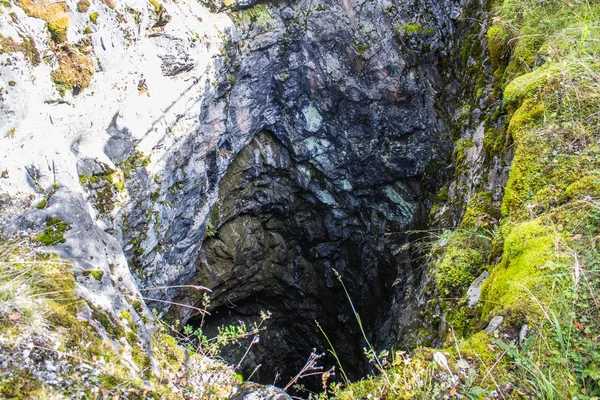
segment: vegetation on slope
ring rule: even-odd
[[[568,1],[506,0],[492,6],[491,26],[487,30],[487,43],[493,71],[490,84],[502,100],[506,123],[497,127],[498,113],[487,120],[484,143],[488,158],[513,155],[509,178],[502,201],[494,202],[490,193],[481,191],[471,199],[460,226],[454,232],[445,232],[433,246],[429,256],[436,296],[429,308],[440,307],[440,312],[431,311],[434,328],[441,329],[442,345],[441,349],[419,348],[409,355],[396,351],[386,375],[353,384],[340,394],[339,398],[430,398],[464,396],[471,398],[563,398],[596,399],[600,396],[600,352],[597,333],[600,329],[600,305],[598,297],[600,286],[600,45],[600,4],[583,0]],[[485,269],[491,276],[485,281],[478,307],[468,308],[466,295],[468,286]],[[497,330],[482,331],[494,317],[503,317],[503,322]],[[475,92],[479,96],[485,91],[481,88]],[[457,165],[457,174],[464,172]]]
[[[174,338],[158,327],[152,337],[152,351],[148,354],[140,344],[137,326],[132,321],[132,315],[124,310],[118,318],[95,305],[83,300],[75,294],[77,279],[103,279],[93,269],[77,278],[71,264],[54,256],[37,254],[19,244],[0,242],[0,397],[13,399],[67,398],[178,399],[219,399],[229,397],[239,382],[233,371],[221,363],[196,354],[187,355]],[[132,304],[137,311],[141,304]]]

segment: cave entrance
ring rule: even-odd
[[[328,354],[318,361],[325,371],[335,366],[337,379],[341,379],[335,359],[326,351],[331,349],[316,323],[320,324],[335,349],[345,372],[353,381],[372,371],[364,352],[366,344],[345,291],[336,277],[336,270],[341,277],[371,344],[388,343],[395,331],[389,313],[395,298],[403,290],[404,282],[401,278],[407,271],[400,244],[390,239],[389,232],[402,232],[414,224],[419,196],[418,184],[410,177],[368,187],[352,188],[351,183],[341,183],[325,176],[309,162],[296,162],[288,149],[271,132],[261,132],[239,153],[219,185],[219,198],[212,211],[205,240],[197,261],[196,283],[213,288],[209,309],[211,316],[192,318],[185,323],[201,328],[208,337],[216,335],[220,326],[260,323],[261,313],[270,312],[271,317],[262,323],[260,342],[250,346],[254,335],[224,349],[222,357],[234,365],[240,364],[239,370],[244,377],[260,383],[284,386],[302,369],[312,351]],[[322,391],[322,380],[318,378],[298,381],[310,391]]]

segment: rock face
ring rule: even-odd
[[[209,326],[257,316],[262,309],[273,312],[265,338],[245,365],[249,374],[258,363],[264,365],[255,377],[267,383],[280,375],[285,380],[301,368],[312,347],[328,347],[313,321],[319,321],[356,378],[364,373],[363,340],[343,289],[336,279],[334,270],[340,273],[367,331],[375,342],[394,340],[408,321],[400,319],[401,308],[409,308],[404,293],[416,282],[396,233],[423,226],[423,175],[432,158],[444,163],[449,148],[446,128],[433,103],[441,82],[435,65],[448,47],[452,32],[452,5],[437,2],[397,6],[383,1],[366,5],[301,2],[255,9],[256,14],[237,14],[241,24],[228,39],[224,57],[215,68],[223,72],[203,101],[200,134],[190,135],[168,160],[173,172],[166,184],[176,192],[167,196],[175,212],[160,259],[144,260],[143,264],[152,266],[145,284],[157,286],[162,272],[173,270],[162,265],[176,262],[193,268],[181,268],[178,282],[207,285],[214,290],[211,306],[214,316],[205,323]],[[178,301],[200,304],[198,293],[179,293]],[[191,315],[183,309],[177,317],[185,322]]]
[[[3,133],[14,123],[27,135],[1,139],[11,150],[0,166],[11,170],[9,181],[0,187],[3,191],[42,192],[24,166],[36,163],[23,153],[45,154],[47,148],[37,143],[39,123],[61,140],[54,145],[57,161],[44,163],[56,174],[44,173],[45,187],[54,181],[60,187],[47,210],[32,209],[12,227],[14,231],[40,228],[47,214],[58,215],[73,226],[62,249],[65,256],[101,258],[107,276],[111,276],[109,257],[116,256],[122,269],[126,263],[139,289],[154,289],[146,300],[153,309],[168,310],[167,300],[201,306],[201,294],[176,287],[197,283],[214,290],[206,331],[234,320],[258,318],[260,311],[269,310],[273,315],[259,347],[253,348],[243,367],[248,376],[259,363],[264,365],[255,377],[264,382],[286,381],[299,370],[313,347],[328,348],[313,320],[319,321],[355,378],[365,372],[364,343],[345,291],[335,276],[338,272],[373,344],[395,341],[410,322],[419,278],[404,247],[407,230],[422,227],[429,208],[423,193],[442,184],[428,166],[447,164],[451,146],[447,120],[435,100],[444,88],[439,71],[451,49],[455,22],[464,11],[457,0],[423,0],[397,3],[385,0],[367,2],[322,0],[259,4],[238,1],[231,10],[214,16],[191,2],[167,3],[156,16],[137,4],[142,21],[126,31],[116,26],[117,16],[92,35],[92,49],[98,57],[97,75],[80,97],[66,96],[72,107],[57,106],[59,118],[48,110],[48,123],[33,122],[38,117],[3,105]],[[170,308],[171,318],[197,325],[193,308]],[[80,253],[85,246],[79,242],[109,245],[108,253]],[[50,83],[38,104],[56,96]],[[219,27],[212,28],[195,17],[214,18]],[[15,101],[32,100],[23,92],[15,92]],[[191,38],[182,27],[196,26]],[[225,10],[227,6],[218,3],[211,8]],[[23,151],[25,141],[33,147]]]

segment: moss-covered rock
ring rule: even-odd
[[[66,222],[57,217],[48,217],[46,220],[46,226],[43,233],[37,235],[37,240],[43,244],[47,246],[51,246],[57,244],[61,244],[66,242],[64,235],[67,231],[71,229],[71,226]]]

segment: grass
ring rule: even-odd
[[[67,90],[75,88],[84,89],[89,86],[94,72],[94,62],[92,57],[80,48],[68,43],[67,33],[70,22],[67,5],[64,1],[53,2],[48,0],[35,1],[31,0],[19,0],[19,5],[29,16],[44,20],[52,40],[51,49],[56,57],[58,64],[58,69],[51,72],[51,77],[61,95],[65,94]],[[2,49],[9,48],[11,52],[19,51],[26,55],[34,65],[38,65],[41,61],[39,53],[35,48],[35,44],[31,38],[22,38],[23,42],[18,45],[11,43],[8,39],[0,37],[0,44]],[[77,3],[77,11],[86,12],[90,5],[90,1],[82,0]],[[90,14],[90,21],[96,23],[97,13]]]
[[[75,88],[83,89],[89,87],[94,71],[94,63],[92,57],[88,54],[83,53],[77,48],[70,45],[63,45],[55,50],[55,54],[57,58],[59,66],[57,70],[51,72],[51,76],[59,91],[63,96],[66,91]]]
[[[46,0],[35,1],[31,0],[19,0],[19,4],[28,15],[35,18],[39,18],[45,21],[48,29],[51,35],[52,40],[58,43],[62,43],[66,41],[67,30],[69,25],[69,21],[68,10],[65,2],[53,2]]]
[[[87,11],[91,5],[90,1],[88,0],[79,0],[77,3],[77,9],[80,13],[84,13],[87,12]]]
[[[22,53],[30,62],[34,66],[39,65],[41,61],[41,57],[39,52],[36,47],[34,39],[30,37],[21,36],[21,43],[16,42],[10,37],[5,37],[0,34],[0,54],[8,53],[9,54],[17,52]]]
[[[233,370],[219,362],[197,355],[190,355],[159,325],[152,336],[152,353],[148,353],[139,343],[137,319],[133,312],[144,309],[138,300],[131,311],[122,310],[119,318],[78,297],[75,292],[79,278],[70,263],[55,256],[36,253],[23,244],[0,240],[0,357],[4,365],[0,372],[0,398],[69,398],[74,393],[86,398],[96,398],[100,395],[111,398],[149,398],[182,399],[193,395],[197,398],[220,399],[229,397],[233,389],[239,382]],[[85,308],[92,309],[94,327],[79,315]],[[83,275],[94,279],[103,278],[99,270],[86,270]],[[54,386],[47,377],[50,372],[62,380],[61,386]],[[154,362],[160,374],[154,375],[150,366]],[[81,368],[84,364],[90,366],[90,372],[82,373]],[[186,380],[171,380],[175,376],[186,377]],[[57,370],[47,370],[47,365],[55,366]],[[147,384],[146,379],[152,379],[152,385]],[[195,384],[188,384],[187,379]]]

